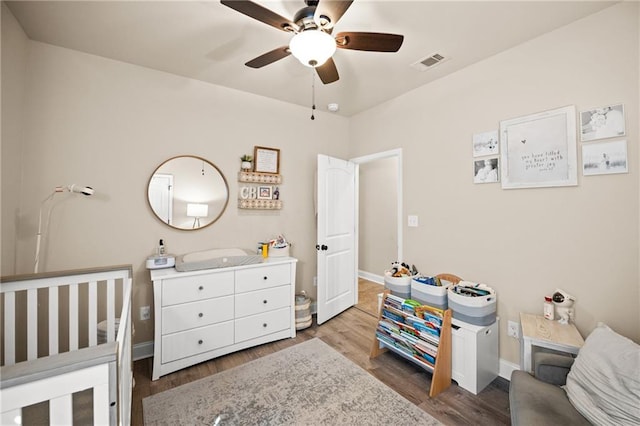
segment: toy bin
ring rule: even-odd
[[[444,283],[442,286],[438,286],[430,284],[433,280],[425,279],[426,277],[414,278],[411,281],[411,298],[423,304],[431,306],[440,309],[446,310],[448,307],[448,296],[447,292],[449,285]]]
[[[482,326],[493,324],[496,320],[497,297],[495,291],[486,285],[461,281],[459,284],[451,286],[447,289],[448,295],[448,306],[453,312],[453,318],[472,324]],[[460,294],[474,289],[479,290],[489,294],[473,296],[466,294]]]
[[[411,276],[394,277],[390,275],[389,271],[385,271],[384,282],[385,288],[389,290],[395,296],[407,299],[411,298]]]

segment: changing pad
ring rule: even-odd
[[[247,250],[236,248],[229,248],[227,249],[214,249],[184,254],[177,257],[176,262],[175,269],[180,272],[194,271],[196,270],[222,268],[260,263],[263,261],[263,257]]]

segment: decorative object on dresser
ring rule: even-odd
[[[158,269],[150,272],[154,288],[155,324],[154,357],[152,380],[156,380],[161,376],[197,363],[246,348],[296,335],[295,312],[295,292],[296,258],[281,257],[254,264],[183,272],[179,272],[174,269]]]
[[[145,426],[164,424],[203,424],[214,425],[217,418],[220,425],[310,425],[323,424],[346,425],[388,425],[437,426],[441,423],[318,338],[314,338],[274,353],[190,383],[144,398],[143,405]]]

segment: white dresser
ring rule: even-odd
[[[154,292],[155,325],[154,358],[152,380],[175,371],[219,356],[250,347],[281,339],[295,337],[295,291],[296,259],[287,257],[267,259],[261,264],[186,272],[177,272],[174,268],[151,270]]]

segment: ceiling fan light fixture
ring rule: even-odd
[[[334,38],[324,31],[312,29],[300,32],[291,39],[289,46],[291,53],[295,57],[304,65],[310,67],[317,67],[322,65],[336,52],[336,43]]]

